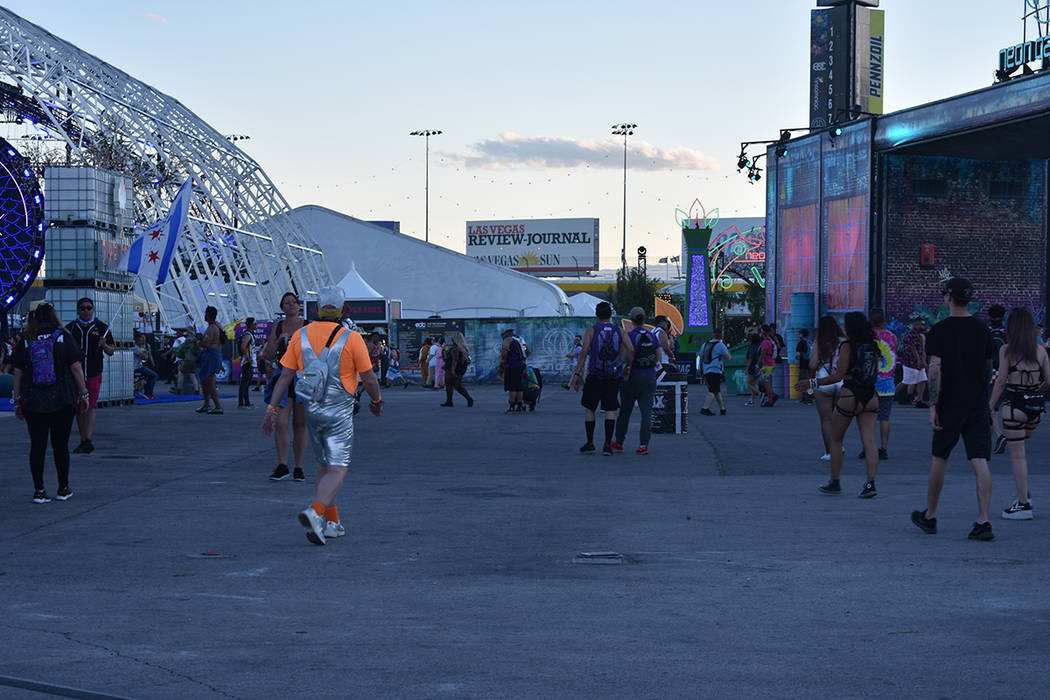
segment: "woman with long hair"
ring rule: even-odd
[[[288,462],[289,444],[289,413],[292,413],[292,444],[295,462],[293,477],[295,481],[305,481],[305,475],[302,468],[306,450],[308,436],[304,408],[295,398],[295,379],[293,378],[286,397],[280,397],[280,408],[274,432],[279,463],[269,478],[274,481],[283,480],[289,476]],[[282,296],[280,304],[284,318],[272,327],[261,354],[264,361],[273,363],[274,368],[264,393],[264,402],[270,406],[273,389],[282,371],[280,360],[286,351],[291,337],[306,324],[300,316],[300,302],[296,293],[287,292]]]
[[[1001,513],[1004,519],[1033,519],[1032,508],[1029,498],[1026,443],[1038,426],[1045,408],[1045,393],[1050,375],[1050,360],[1038,337],[1038,332],[1033,316],[1027,308],[1017,307],[1010,311],[1006,327],[1006,344],[1000,348],[999,370],[989,403],[993,416],[1001,396],[1003,400],[1001,419],[1004,435],[1007,441],[1018,498]]]
[[[29,459],[34,488],[33,503],[51,502],[44,485],[44,468],[47,446],[50,439],[58,480],[57,500],[67,500],[73,495],[69,485],[70,454],[68,444],[75,413],[87,411],[89,395],[81,362],[81,351],[73,336],[62,325],[50,303],[42,303],[31,312],[24,337],[15,348],[12,356],[13,372],[12,398],[17,418],[26,422],[31,442]]]
[[[845,335],[836,319],[829,314],[819,318],[815,342],[810,356],[809,377],[818,378],[830,376],[834,373],[837,363],[839,345]],[[835,406],[841,387],[841,382],[822,386],[818,389],[812,391],[818,415],[825,452],[821,459],[828,462],[831,458],[830,450],[831,436],[831,421]]]
[[[452,407],[453,389],[467,399],[467,407],[472,407],[474,402],[472,398],[463,386],[462,379],[470,362],[469,351],[462,333],[456,330],[450,337],[450,348],[447,354],[445,373],[445,380],[446,402],[440,406]]]
[[[876,496],[875,479],[879,461],[875,440],[878,406],[878,398],[875,387],[879,364],[879,354],[873,329],[863,312],[848,312],[844,318],[846,340],[839,345],[839,363],[831,376],[808,380],[809,387],[815,390],[842,381],[842,388],[832,416],[829,445],[831,474],[830,482],[818,488],[822,493],[841,494],[839,479],[843,461],[842,442],[850,423],[856,418],[865,452],[868,479],[858,497],[869,498]],[[801,391],[805,389],[807,382],[802,381],[795,387]]]

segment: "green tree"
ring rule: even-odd
[[[646,269],[641,266],[618,270],[615,288],[610,286],[608,292],[611,304],[617,314],[624,315],[628,313],[630,309],[636,306],[641,307],[649,318],[653,316],[654,298],[659,286],[659,281],[653,278],[648,277]]]

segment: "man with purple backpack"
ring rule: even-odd
[[[634,349],[633,359],[629,366],[629,370],[621,387],[621,405],[615,428],[615,440],[611,445],[614,452],[622,452],[631,415],[636,401],[639,408],[641,422],[640,429],[640,442],[635,454],[647,455],[652,425],[652,412],[656,387],[656,370],[663,364],[663,353],[660,339],[655,330],[646,327],[646,313],[641,307],[633,307],[629,314],[633,327],[627,334],[630,343]]]
[[[602,453],[607,456],[613,454],[613,435],[619,403],[619,393],[621,380],[630,376],[630,365],[634,356],[634,347],[626,331],[621,327],[611,323],[612,310],[609,302],[601,302],[596,307],[597,324],[588,329],[583,340],[583,346],[569,385],[576,390],[580,389],[582,371],[586,365],[587,375],[583,385],[581,404],[585,409],[585,425],[587,441],[580,449],[580,453],[590,453],[596,450],[593,440],[596,422],[596,411],[600,405],[605,414],[605,439]]]

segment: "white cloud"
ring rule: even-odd
[[[166,24],[170,22],[169,18],[153,13],[142,13],[141,16],[146,19],[157,23]]]
[[[468,167],[488,170],[570,168],[588,165],[593,168],[619,169],[623,167],[623,141],[614,138],[600,141],[575,139],[560,137],[523,137],[513,133],[502,133],[495,139],[489,139],[473,144],[467,153],[441,152],[443,157],[462,163]],[[670,169],[687,170],[715,170],[721,168],[717,160],[696,150],[680,146],[672,149],[663,149],[641,140],[628,140],[628,167],[633,170],[661,171]]]

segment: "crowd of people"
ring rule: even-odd
[[[906,403],[929,412],[932,457],[925,508],[912,512],[912,522],[926,533],[937,533],[936,515],[948,457],[961,440],[976,475],[979,512],[969,536],[980,541],[994,539],[990,521],[991,479],[988,463],[992,453],[1010,452],[1017,496],[1001,513],[1005,519],[1032,519],[1026,447],[1045,410],[1050,364],[1040,331],[1029,309],[991,306],[988,327],[969,313],[975,290],[967,280],[952,277],[941,289],[949,316],[928,330],[920,318],[899,338],[888,329],[883,309],[846,313],[841,326],[831,314],[820,317],[812,344],[805,330],[793,352],[799,378],[794,387],[815,410],[830,478],[818,488],[823,494],[841,495],[845,434],[855,421],[861,438],[866,477],[858,497],[874,498],[880,461],[888,460],[893,404]],[[266,368],[264,433],[274,435],[277,463],[269,479],[304,481],[307,442],[319,458],[315,501],[299,515],[309,540],[317,545],[343,534],[336,501],[352,452],[353,418],[366,391],[373,414],[382,414],[381,389],[400,377],[398,353],[376,331],[363,338],[352,323],[340,318],[339,290],[330,286],[319,293],[319,321],[305,322],[299,297],[290,291],[280,301],[282,319],[271,326],[264,343],[257,342],[255,319],[249,318],[236,343],[242,362],[237,405],[248,409],[256,367]],[[0,369],[12,369],[14,412],[26,422],[30,438],[29,458],[36,504],[51,501],[43,482],[46,447],[51,443],[58,479],[57,499],[70,499],[68,443],[75,417],[81,440],[72,453],[93,452],[95,417],[105,358],[117,349],[109,328],[96,318],[91,298],[78,300],[77,319],[63,326],[50,304],[39,304],[30,314],[24,334],[0,348]],[[614,324],[610,304],[603,302],[596,307],[596,323],[575,340],[566,358],[574,364],[567,388],[582,392],[585,440],[580,453],[597,453],[595,434],[600,413],[603,425],[602,454],[623,453],[636,405],[640,419],[636,454],[649,455],[658,372],[673,361],[678,348],[665,318],[657,317],[650,326],[643,308],[630,309],[628,324]],[[206,308],[204,332],[179,332],[163,354],[176,363],[173,379],[181,391],[188,381],[204,395],[198,413],[223,414],[216,383],[225,335],[214,307]],[[419,357],[425,387],[445,391],[444,407],[452,407],[456,392],[472,407],[475,401],[462,383],[472,359],[463,333],[454,332],[445,337],[425,338]],[[498,371],[508,398],[508,414],[535,410],[543,377],[528,361],[532,351],[513,327],[503,329]],[[745,405],[775,406],[774,367],[785,360],[785,343],[772,324],[762,326],[747,339],[746,375],[751,396]],[[708,391],[700,415],[726,415],[725,372],[732,355],[717,328],[696,354],[697,371]],[[132,350],[143,396],[152,397],[159,376],[146,334],[136,333]]]

